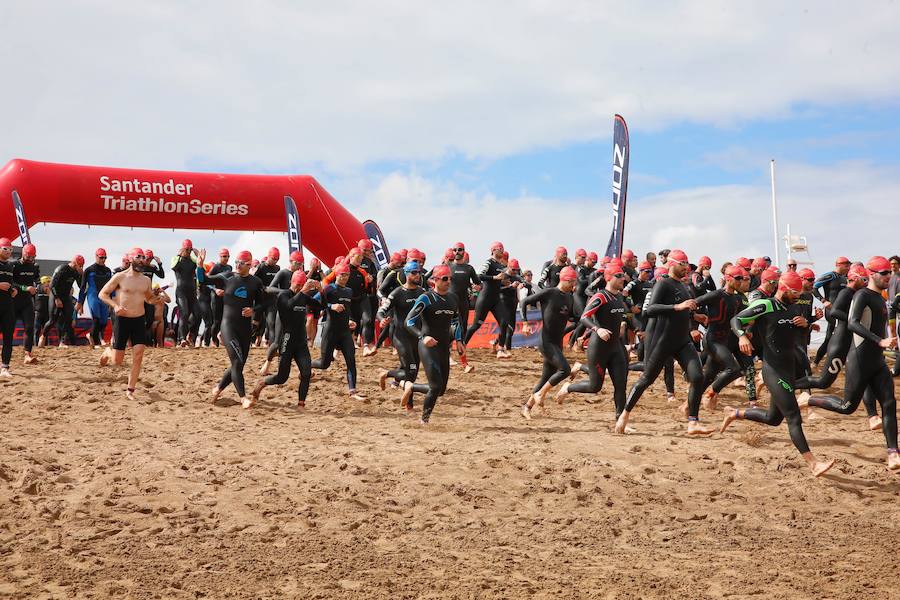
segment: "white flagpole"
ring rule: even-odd
[[[780,265],[779,231],[778,222],[778,215],[776,197],[775,172],[775,161],[773,158],[770,163],[771,175],[772,203],[774,240],[775,249],[774,262],[775,265]]]

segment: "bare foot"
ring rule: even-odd
[[[12,375],[8,368],[0,368],[0,378],[7,379],[12,379]]]
[[[809,400],[811,396],[809,393],[804,391],[797,396],[797,403],[799,408],[803,409],[809,407]]]
[[[818,477],[822,475],[832,468],[836,460],[832,459],[831,460],[822,462],[817,462],[810,466],[814,477]]]
[[[217,384],[211,391],[208,397],[209,402],[213,404],[217,401],[222,391]]]
[[[680,405],[678,410],[683,413],[684,416],[687,417],[689,416],[689,408],[687,400]]]
[[[402,381],[402,388],[403,392],[401,396],[401,406],[405,408],[406,407],[411,406],[412,402],[413,388],[414,383],[407,381]]]
[[[350,399],[353,400],[368,403],[368,398],[362,393],[355,390],[350,391]]]
[[[723,433],[735,420],[739,418],[738,410],[730,407],[724,407],[725,416],[720,427],[720,433]]]
[[[301,412],[305,411],[305,402],[303,401],[298,401],[298,405],[297,403],[296,408],[299,412]]]
[[[106,367],[109,362],[111,358],[111,353],[109,348],[106,348],[103,352],[99,360],[100,367]]]
[[[270,362],[269,360],[265,360],[262,365],[259,371],[259,374],[263,376],[268,375],[270,366]]]
[[[464,366],[464,373],[470,373],[474,371],[476,367],[468,363]]]
[[[367,345],[368,346],[364,346],[362,354],[364,358],[365,357],[366,357],[374,355],[377,353],[377,348],[371,347]]]
[[[703,402],[704,408],[709,411],[713,412],[717,409],[718,394],[713,391],[714,390],[709,390],[706,394],[706,396]]]
[[[532,418],[531,411],[527,403],[522,407],[522,413],[523,417],[527,420],[531,420]]]
[[[582,366],[581,362],[576,361],[573,365],[569,377],[570,380],[574,380],[580,372]]]
[[[386,384],[388,376],[388,370],[382,370],[379,374],[379,385],[381,390],[384,391],[386,388]]]
[[[889,470],[894,471],[900,470],[900,453],[894,451],[894,452],[888,452],[887,467]]]
[[[667,392],[667,394],[666,398],[668,403],[673,403],[677,401],[675,396],[674,393],[671,393]]]
[[[241,402],[243,409],[248,409],[252,408],[255,404],[255,399],[245,397],[241,401]]]
[[[705,426],[698,421],[689,421],[687,429],[687,435],[708,435],[712,434],[716,430],[712,427]]]
[[[869,429],[872,431],[880,431],[882,428],[882,420],[879,416],[875,415],[868,418]]]
[[[569,394],[568,387],[569,389],[569,382],[567,382],[562,385],[558,391],[555,396],[556,402],[560,405],[562,405],[564,400],[565,396]]]
[[[251,406],[259,401],[259,397],[263,388],[266,387],[265,380],[260,380],[253,389],[251,393],[252,403],[251,401]],[[243,408],[249,408],[247,405]]]
[[[126,396],[128,400],[134,401],[135,399],[135,389],[133,388],[127,388],[126,391]]]
[[[40,336],[40,337],[38,341],[38,347],[45,347],[46,343],[46,340],[44,336]]]
[[[626,434],[628,429],[628,420],[629,416],[628,413],[624,413],[619,416],[617,420],[614,428],[614,432],[618,434]]]
[[[26,355],[24,359],[24,364],[34,364],[38,362],[37,358],[31,355]]]

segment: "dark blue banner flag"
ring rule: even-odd
[[[365,220],[363,224],[366,236],[372,241],[378,268],[380,269],[388,264],[388,248],[384,237],[378,225],[373,220]]]
[[[295,251],[302,251],[302,243],[300,223],[300,218],[294,201],[291,196],[285,196],[284,198],[286,217],[287,221],[286,230],[288,235],[289,249],[289,254]]]
[[[615,114],[613,154],[612,200],[613,226],[606,252],[606,256],[613,257],[620,257],[622,253],[625,221],[628,175],[630,152],[627,124],[622,116]]]
[[[31,243],[29,231],[24,209],[17,191],[13,190],[12,193],[12,199],[14,206],[14,210],[16,217],[20,238],[23,245]]]

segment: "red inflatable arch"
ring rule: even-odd
[[[94,225],[189,229],[251,231],[286,231],[285,196],[293,197],[300,216],[303,245],[327,264],[334,256],[344,254],[362,238],[366,237],[362,224],[338,202],[311,176],[239,175],[146,170],[68,165],[13,159],[0,170],[0,235],[13,239],[20,235],[12,199],[13,190],[20,197],[29,226],[41,222]]]

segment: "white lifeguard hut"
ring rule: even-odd
[[[806,236],[800,235],[792,234],[790,224],[787,224],[787,234],[783,238],[788,259],[796,258],[798,266],[802,265],[810,267],[814,267],[814,262],[810,253]]]

